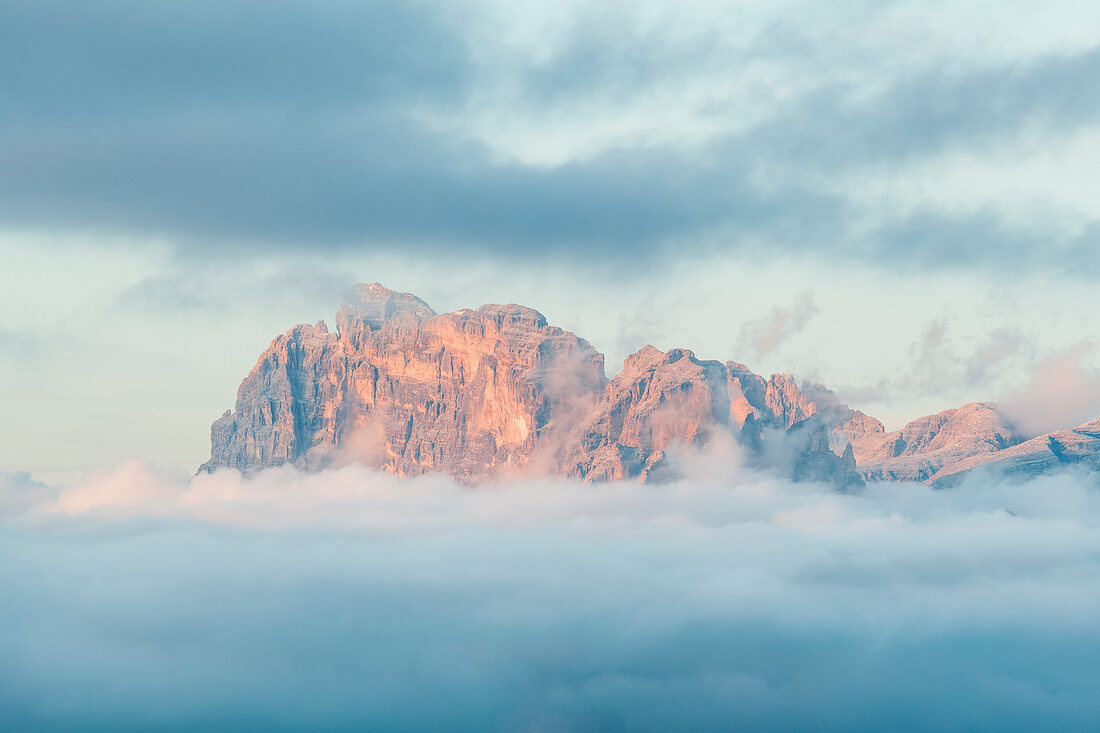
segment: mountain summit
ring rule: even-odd
[[[330,332],[325,323],[297,325],[273,341],[240,386],[235,407],[213,423],[211,457],[199,471],[229,467],[248,472],[287,463],[308,470],[357,461],[402,476],[442,471],[467,484],[518,475],[559,475],[590,481],[632,478],[650,480],[675,477],[680,455],[724,440],[740,446],[747,464],[774,470],[795,479],[825,481],[846,489],[867,478],[932,481],[951,480],[984,463],[1039,471],[1067,461],[1091,461],[1100,456],[1100,443],[1091,430],[1051,439],[1021,442],[993,404],[976,403],[917,420],[890,434],[879,421],[845,405],[821,385],[798,383],[787,373],[764,378],[740,363],[698,359],[689,349],[660,350],[648,345],[626,358],[622,370],[610,380],[604,374],[604,357],[582,338],[550,324],[540,312],[518,305],[488,305],[439,315],[422,299],[372,283],[351,287]]]
[[[412,294],[396,292],[375,284],[353,286],[336,317],[337,332],[330,332],[324,323],[296,326],[273,341],[239,388],[235,409],[213,423],[211,458],[199,470],[231,467],[247,471],[289,463],[307,470],[357,460],[404,477],[439,470],[468,483],[525,473],[562,475],[589,480],[674,476],[676,455],[726,436],[747,447],[751,461],[783,468],[793,475],[849,486],[860,482],[851,451],[836,453],[829,448],[834,433],[847,429],[853,410],[833,409],[820,415],[816,402],[799,391],[789,374],[763,379],[740,364],[701,360],[686,349],[663,352],[649,345],[627,358],[621,372],[609,381],[604,374],[604,357],[582,338],[549,324],[540,312],[518,305],[488,305],[439,315]],[[779,467],[779,455],[793,459]]]

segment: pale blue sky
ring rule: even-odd
[[[0,386],[0,468],[63,482],[135,455],[171,469],[193,470],[208,450],[208,423],[232,404],[236,386],[270,338],[296,322],[330,318],[347,283],[374,280],[421,295],[439,311],[502,300],[530,304],[606,351],[611,374],[626,353],[648,342],[819,379],[891,425],[972,399],[1005,399],[1033,380],[1045,359],[1071,353],[1082,380],[1096,377],[1095,287],[1100,269],[1100,7],[1093,3],[954,2],[754,3],[513,3],[483,2],[347,4],[7,2],[0,11]]]

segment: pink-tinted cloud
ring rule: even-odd
[[[787,307],[774,307],[767,316],[759,320],[746,323],[741,332],[740,343],[752,358],[759,359],[771,354],[786,342],[802,331],[819,311],[810,291],[800,294],[794,303]]]
[[[1092,346],[1085,344],[1049,357],[1039,363],[1032,379],[998,405],[1013,420],[1018,431],[1025,435],[1038,435],[1061,428],[1076,426],[1100,415],[1100,371],[1087,361],[1093,350]]]

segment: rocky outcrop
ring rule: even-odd
[[[967,474],[977,469],[1003,475],[1030,476],[1080,464],[1100,471],[1100,418],[1071,429],[1065,429],[1042,435],[995,452],[972,456],[943,467],[930,478],[934,486],[942,488],[956,484]]]
[[[1000,451],[1019,442],[1008,420],[991,403],[971,403],[964,406],[914,420],[900,430],[891,432],[868,432],[852,440],[853,453],[865,478],[883,480],[926,481],[947,465],[969,458]]]
[[[790,375],[775,375],[767,381],[738,363],[699,360],[690,350],[676,349],[664,352],[649,345],[627,358],[621,371],[610,383],[604,395],[570,438],[565,473],[582,478],[608,480],[637,475],[648,478],[662,475],[670,450],[706,444],[717,432],[733,435],[752,450],[750,461],[787,473],[800,480],[822,480],[846,487],[860,483],[851,454],[836,455],[829,449],[829,433],[833,427],[815,413],[817,405],[801,396]]]
[[[213,423],[211,459],[200,468],[207,471],[223,466],[249,470],[288,463],[310,469],[345,461],[362,461],[402,476],[431,471],[447,472],[467,481],[527,468],[540,438],[580,404],[593,403],[605,386],[602,356],[584,340],[551,325],[535,310],[514,305],[493,305],[438,316],[419,299],[372,284],[355,288],[337,316],[339,331],[331,334],[323,324],[297,326],[273,342],[240,386],[235,410]]]
[[[1098,464],[1100,420],[1023,442],[993,403],[973,403],[914,420],[900,430],[887,432],[878,420],[843,404],[829,389],[779,373],[765,379],[741,363],[702,360],[686,349],[660,350],[649,345],[628,357],[614,379],[605,378],[603,356],[582,338],[549,324],[539,312],[519,305],[490,305],[438,315],[421,299],[374,284],[354,286],[336,316],[334,333],[324,323],[297,326],[275,339],[240,386],[235,407],[213,423],[211,457],[199,470],[229,467],[250,471],[288,463],[308,470],[355,460],[403,476],[439,471],[469,483],[522,473],[565,475],[589,481],[637,478],[648,481],[675,475],[676,457],[729,437],[742,444],[747,463],[798,479],[826,481],[841,487],[857,485],[862,479],[924,481],[946,486],[978,467],[1027,475],[1075,463]]]
[[[807,402],[812,403],[811,413],[820,415],[829,427],[829,435],[830,447],[834,452],[842,454],[850,444],[884,433],[884,426],[880,421],[858,410],[852,409],[840,402],[835,394],[820,384],[806,383],[801,387],[801,392]]]
[[[1100,469],[1100,418],[1079,426],[1024,440],[1017,434],[1010,420],[993,403],[971,403],[915,420],[898,431],[884,432],[880,430],[854,431],[851,443],[861,476],[869,480],[922,481],[941,489],[956,484],[967,474],[977,469],[1001,475],[1029,476],[1080,464]]]
[[[599,400],[567,438],[565,472],[573,476],[598,480],[612,480],[637,475],[648,477],[660,464],[667,450],[674,445],[698,445],[706,440],[711,430],[729,422],[731,407],[728,401],[723,405],[721,396],[726,393],[726,371],[720,362],[700,361],[689,351],[677,349],[666,352],[647,346],[626,359],[622,371],[612,380]]]
[[[810,400],[787,374],[764,379],[739,364],[700,360],[683,348],[662,352],[649,345],[627,359],[622,370],[610,383],[604,376],[603,357],[583,339],[550,325],[539,312],[517,305],[494,305],[440,315],[415,296],[391,291],[376,283],[354,287],[336,317],[337,331],[331,333],[323,323],[297,326],[273,341],[240,387],[235,408],[213,423],[211,459],[199,470],[232,467],[247,471],[289,463],[310,470],[346,461],[360,461],[403,476],[438,470],[472,482],[520,472],[563,474],[586,480],[651,479],[667,473],[669,452],[703,447],[718,432],[745,441],[757,462],[804,479],[827,480],[847,487],[857,480],[852,452],[830,451],[831,435],[855,415],[824,390]],[[786,465],[768,458],[785,454],[792,458]]]

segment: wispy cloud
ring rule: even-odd
[[[773,307],[768,315],[744,325],[741,332],[737,353],[744,351],[756,359],[761,359],[771,354],[802,331],[819,311],[811,293],[807,291],[800,294],[794,303],[786,307]]]
[[[991,400],[1003,392],[1001,385],[1006,374],[1035,368],[1040,359],[1035,339],[1014,328],[1005,327],[992,330],[980,338],[960,341],[953,334],[953,320],[938,318],[929,322],[909,347],[904,369],[860,386],[835,386],[842,398],[856,404],[896,399],[900,397],[937,397],[945,399],[977,390],[987,393],[980,399]]]

